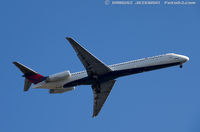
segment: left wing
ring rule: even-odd
[[[112,88],[114,85],[116,81],[117,80],[111,80],[97,84],[93,85],[92,86],[94,97],[93,112],[93,117],[97,116],[106,100],[112,89]]]

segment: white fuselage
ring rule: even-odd
[[[107,66],[112,70],[113,74],[110,75],[111,78],[113,79],[114,79],[121,76],[129,75],[144,72],[159,69],[163,68],[177,65],[181,65],[185,62],[189,60],[189,58],[185,56],[172,53],[167,53],[169,54],[165,54],[157,56],[149,57],[131,61],[120,63]],[[83,80],[84,78],[87,79],[88,75],[86,71],[81,71],[79,72],[71,73],[69,77],[65,79],[49,82],[44,81],[37,84],[32,88],[36,88],[55,89],[62,89],[64,85],[65,85],[69,84],[70,87],[72,87],[83,84],[87,84],[88,83],[84,83]],[[113,78],[112,77],[112,75],[113,75]],[[82,83],[81,81],[82,79]]]

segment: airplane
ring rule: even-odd
[[[96,117],[99,113],[106,100],[110,93],[115,83],[117,78],[124,76],[145,72],[179,65],[181,69],[183,64],[190,59],[186,56],[173,53],[169,53],[151,57],[144,58],[116,64],[111,65],[107,65],[100,60],[88,51],[78,43],[70,37],[65,37],[69,42],[75,51],[78,57],[82,63],[86,70],[78,72],[72,73],[68,70],[48,76],[44,76],[31,69],[24,65],[18,62],[13,62],[15,66],[19,68],[24,75],[25,79],[24,87],[24,91],[28,91],[31,85],[32,84],[36,84],[31,88],[41,88],[48,89],[51,94],[68,92],[69,91],[74,90],[76,86],[83,85],[91,85],[93,92],[94,97],[93,98],[93,117]]]

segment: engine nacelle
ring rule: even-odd
[[[75,87],[68,87],[70,88],[58,89],[50,89],[50,91],[49,91],[51,94],[62,93],[70,91],[75,90]]]
[[[46,79],[46,82],[52,82],[59,81],[69,78],[71,76],[70,71],[66,71],[58,73],[48,76]]]

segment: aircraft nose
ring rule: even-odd
[[[189,61],[189,57],[183,55],[179,56],[182,58],[183,62],[185,62]]]

